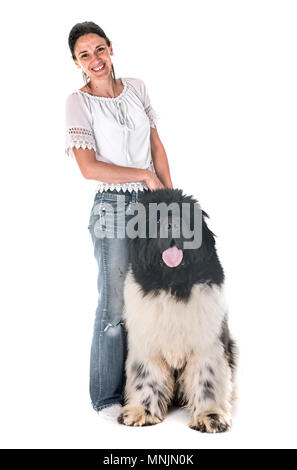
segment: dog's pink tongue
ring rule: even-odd
[[[168,267],[174,267],[178,266],[181,262],[183,257],[183,251],[175,246],[173,246],[164,251],[163,250],[162,257],[163,261],[165,262]]]

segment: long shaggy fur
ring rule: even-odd
[[[157,424],[163,420],[169,406],[173,404],[178,404],[190,410],[191,418],[190,427],[201,432],[222,432],[228,430],[231,425],[232,404],[235,397],[235,376],[237,361],[237,347],[229,332],[227,307],[224,296],[224,273],[216,252],[214,235],[207,226],[205,219],[208,215],[203,210],[202,231],[202,243],[199,248],[183,250],[183,262],[171,269],[162,260],[162,252],[174,244],[182,250],[185,239],[182,235],[178,238],[173,237],[152,239],[147,234],[146,238],[129,239],[131,262],[125,283],[124,294],[124,319],[128,334],[128,353],[126,366],[125,405],[118,420],[122,424],[137,426]],[[140,201],[145,205],[147,217],[149,213],[148,208],[150,202],[164,202],[168,205],[172,202],[198,204],[194,198],[184,195],[181,190],[165,189],[146,193]]]

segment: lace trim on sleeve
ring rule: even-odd
[[[94,149],[96,153],[96,143],[94,137],[93,132],[88,129],[80,127],[72,127],[67,130],[66,135],[66,144],[65,153],[70,156],[74,157],[73,156],[72,148]]]
[[[149,105],[146,109],[145,107],[145,111],[149,119],[150,124],[150,128],[151,127],[155,128],[157,123],[158,123],[158,117],[155,112],[151,105]]]

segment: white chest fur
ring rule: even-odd
[[[124,318],[128,332],[128,347],[134,351],[136,355],[151,357],[162,355],[171,367],[181,367],[189,355],[193,352],[200,354],[207,354],[217,344],[221,329],[222,321],[227,312],[227,307],[224,299],[222,287],[200,284],[193,286],[190,297],[187,303],[177,301],[175,297],[163,291],[157,296],[148,295],[144,297],[140,286],[135,280],[130,269],[125,280],[124,297]]]

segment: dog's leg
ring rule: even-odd
[[[228,362],[231,369],[232,379],[232,398],[231,396],[232,414],[235,411],[237,403],[238,398],[237,393],[237,372],[239,352],[237,344],[231,336],[229,330],[228,326],[227,319],[225,319],[222,324],[222,329],[220,338],[223,345],[224,349],[225,356]]]
[[[189,426],[193,429],[211,433],[227,431],[231,425],[231,409],[232,383],[231,370],[223,351],[221,345],[215,345],[210,349],[210,354],[200,355],[193,354],[188,361],[182,377],[183,381],[183,395],[192,416],[192,420]]]
[[[139,426],[150,425],[159,423],[163,420],[172,397],[174,386],[174,381],[172,369],[168,365],[162,357],[158,357],[146,359],[137,357],[129,351],[126,363],[126,372],[125,405],[118,419],[119,423],[132,426]]]

